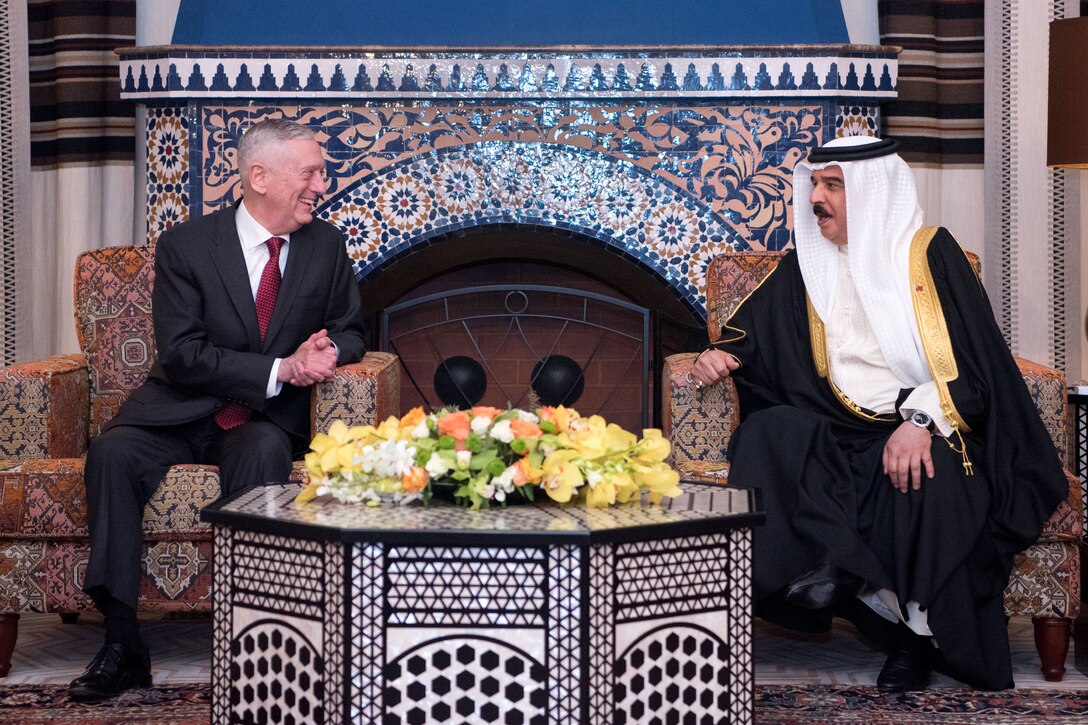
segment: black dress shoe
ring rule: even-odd
[[[791,582],[786,591],[785,600],[792,605],[807,609],[822,609],[828,607],[842,599],[855,596],[859,593],[864,583],[862,578],[831,564],[821,564],[811,571]]]
[[[928,637],[919,636],[913,633],[901,635],[900,640],[892,650],[877,679],[877,687],[881,692],[892,693],[924,690],[929,682],[932,670],[935,651]]]
[[[99,650],[95,657],[82,675],[71,682],[68,695],[74,700],[85,701],[99,700],[115,696],[126,689],[150,687],[152,683],[149,654],[145,646],[134,648],[118,643],[108,643]]]

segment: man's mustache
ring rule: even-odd
[[[832,218],[832,213],[821,203],[817,203],[813,205],[812,210],[814,214],[817,218]]]

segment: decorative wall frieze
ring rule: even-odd
[[[229,50],[176,47],[132,48],[121,50],[120,75],[123,98],[142,101],[173,98],[336,99],[345,98],[417,99],[439,98],[506,99],[605,98],[742,98],[819,97],[891,99],[896,96],[898,73],[896,49],[877,46],[842,46],[818,49],[812,46],[751,47],[739,46],[700,50],[664,49],[645,52],[596,51],[471,53],[399,52],[367,53],[354,49],[320,51],[258,48]]]

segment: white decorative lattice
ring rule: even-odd
[[[383,725],[420,725],[443,722],[470,723],[500,723],[508,725],[542,724],[548,704],[548,678],[546,668],[515,645],[492,638],[467,636],[432,639],[405,653],[385,667],[385,676]]]
[[[382,572],[383,546],[379,544],[361,544],[353,546],[351,581],[350,624],[351,628],[352,656],[350,663],[351,685],[351,722],[379,722],[381,715],[383,644],[382,599],[383,577]]]
[[[580,687],[583,678],[590,675],[582,671],[580,626],[583,606],[580,586],[583,551],[576,546],[557,546],[549,549],[548,578],[549,591],[548,608],[550,616],[547,641],[549,669],[549,721],[554,725],[565,725],[580,719]]]

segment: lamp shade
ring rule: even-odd
[[[1088,168],[1088,17],[1055,20],[1050,24],[1049,97],[1047,164],[1051,166]]]

